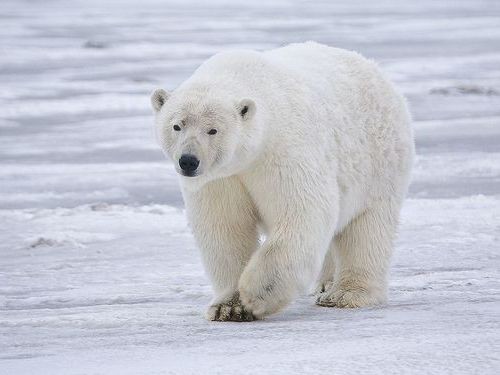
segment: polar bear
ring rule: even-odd
[[[246,321],[262,318],[283,308],[317,279],[317,305],[336,307],[362,307],[383,303],[386,298],[387,274],[401,206],[408,186],[414,151],[414,142],[406,102],[374,64],[356,53],[307,41],[264,52],[241,50],[219,53],[204,62],[192,76],[171,93],[158,88],[151,97],[159,143],[174,164],[179,174],[187,215],[215,293],[206,315],[209,320],[226,321]]]

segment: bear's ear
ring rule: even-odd
[[[245,98],[240,101],[237,107],[239,115],[240,115],[242,119],[246,121],[250,119],[254,116],[256,111],[256,107],[255,102],[251,99]]]
[[[153,108],[155,112],[159,112],[162,107],[168,99],[170,95],[170,94],[163,89],[155,89],[151,96],[151,103]]]

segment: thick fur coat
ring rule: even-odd
[[[201,65],[192,76],[171,94],[159,88],[152,96],[159,142],[178,170],[188,216],[215,294],[206,316],[212,320],[252,320],[279,311],[314,280],[318,280],[317,304],[322,306],[359,307],[382,303],[386,300],[387,275],[401,206],[407,189],[414,152],[414,144],[406,102],[374,64],[356,53],[309,42],[263,52],[242,50],[217,54]]]

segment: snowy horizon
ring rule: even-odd
[[[50,1],[4,0],[0,5],[0,251],[0,374],[222,374],[234,372],[245,374],[370,374],[409,373],[496,374],[500,372],[500,8],[498,1],[317,1],[162,1]],[[315,306],[313,296],[303,295],[282,313],[247,324],[208,322],[202,316],[212,294],[183,211],[183,203],[173,166],[162,154],[154,138],[149,95],[154,88],[174,89],[213,53],[234,48],[268,49],[309,40],[359,52],[376,62],[409,100],[417,146],[417,158],[392,262],[388,305],[358,310],[331,309]]]

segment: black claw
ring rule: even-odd
[[[245,321],[249,322],[255,320],[255,318],[251,312],[244,310],[243,311],[243,321]]]
[[[242,321],[242,314],[243,310],[238,311],[238,312],[234,309],[232,309],[231,316],[231,320],[234,321]]]
[[[217,308],[214,318],[215,321],[220,321],[220,315],[221,305],[218,305]]]

